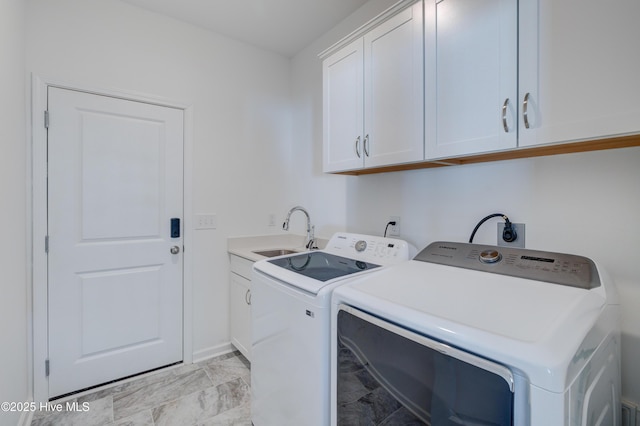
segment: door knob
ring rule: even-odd
[[[181,251],[180,250],[179,246],[172,246],[170,250],[171,254],[177,254]]]

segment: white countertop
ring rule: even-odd
[[[227,240],[228,253],[234,255],[253,261],[265,259],[266,257],[253,252],[258,251],[276,249],[285,249],[302,252],[308,250],[305,246],[306,235],[282,234],[257,236],[235,237],[229,237]],[[324,248],[329,240],[323,239],[316,239],[318,248]]]

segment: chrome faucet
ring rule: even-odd
[[[311,225],[310,216],[308,212],[303,207],[299,206],[294,206],[296,207],[291,208],[288,213],[282,227],[285,231],[289,229],[289,223],[292,213],[296,211],[300,211],[306,215],[307,221],[307,239],[306,248],[309,249],[318,248],[314,247],[315,243],[314,230],[315,226]]]

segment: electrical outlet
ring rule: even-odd
[[[512,247],[525,248],[525,224],[521,223],[512,223],[512,227],[515,231],[517,235],[516,241],[511,242],[507,242],[503,240],[502,236],[505,225],[505,222],[498,222],[497,241],[498,246]]]
[[[386,235],[389,236],[400,236],[400,217],[398,216],[392,216],[389,218],[389,222],[394,222],[397,224],[393,225],[389,225]]]
[[[206,215],[195,215],[195,225],[196,223],[195,229],[201,230],[204,229],[216,229],[217,223],[217,219],[215,214],[210,214]]]
[[[276,223],[275,214],[271,213],[268,216],[268,226],[272,227],[275,226]]]

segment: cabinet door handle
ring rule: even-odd
[[[528,118],[528,103],[530,95],[530,94],[531,93],[527,92],[524,97],[523,102],[523,116],[524,124],[526,129],[529,129],[530,126]]]
[[[251,296],[250,289],[247,289],[246,293],[245,294],[245,301],[247,305],[251,305]]]
[[[355,144],[355,151],[358,158],[361,158],[360,149],[360,137],[359,135],[356,139]]]
[[[368,157],[369,157],[369,136],[368,133],[365,137],[363,145],[364,154]]]
[[[506,115],[507,117],[507,107],[509,102],[509,98],[507,98],[504,102],[502,108],[502,122],[505,133],[509,132],[507,121]]]

